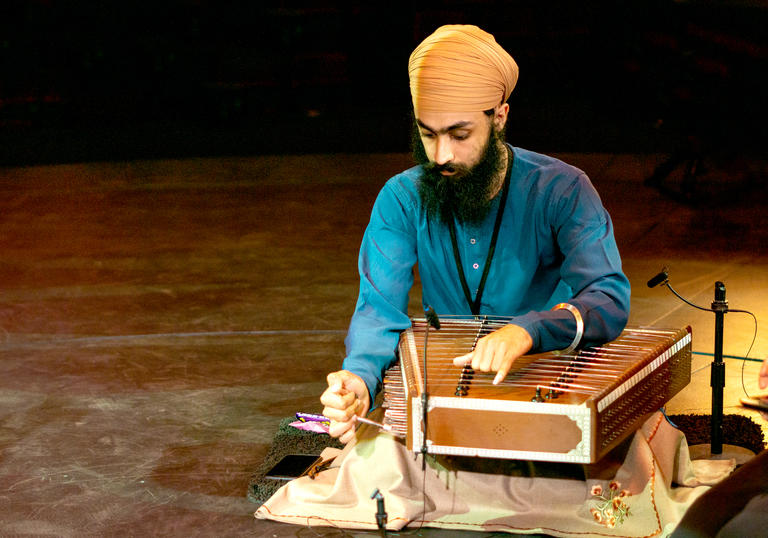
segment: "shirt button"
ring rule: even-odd
[[[471,244],[475,244],[476,243],[476,239],[475,238],[471,238],[470,241]]]
[[[474,263],[473,266],[474,269],[478,269],[479,268],[479,264],[478,263]]]

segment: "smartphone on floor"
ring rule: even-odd
[[[321,459],[319,455],[297,454],[288,454],[276,463],[266,474],[264,478],[275,480],[288,481],[301,476],[305,474],[314,464],[318,463]]]

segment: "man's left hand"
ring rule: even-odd
[[[453,361],[454,365],[463,366],[470,363],[473,369],[485,372],[497,372],[492,384],[497,384],[505,378],[517,358],[525,354],[532,348],[533,342],[529,333],[520,326],[509,324],[480,339],[472,353],[457,357]]]

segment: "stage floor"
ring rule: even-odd
[[[317,412],[326,373],[339,367],[344,355],[343,338],[357,295],[356,252],[376,193],[389,176],[410,165],[410,156],[401,154],[317,155],[89,163],[0,169],[0,486],[0,535],[108,536],[339,536],[338,531],[297,527],[253,519],[254,506],[245,497],[248,479],[266,453],[279,420],[298,411]],[[684,203],[642,183],[662,160],[658,155],[572,154],[559,156],[588,172],[612,215],[625,270],[633,285],[631,324],[693,328],[694,370],[692,383],[667,406],[670,413],[709,413],[714,315],[688,307],[663,288],[648,289],[646,281],[667,265],[673,287],[690,301],[709,307],[717,279],[726,283],[730,308],[752,311],[763,324],[768,320],[768,227],[764,226],[767,191],[751,187],[745,179],[755,173],[765,178],[765,163],[729,163],[703,177],[698,203]],[[750,415],[766,429],[766,419],[737,403],[744,390],[755,392],[760,362],[739,361],[747,352],[755,329],[751,316],[733,312],[726,316],[724,347],[726,362],[725,412]],[[749,357],[768,357],[768,339],[762,326]],[[477,536],[483,533],[422,530],[420,535]],[[419,295],[412,294],[413,312],[418,312]]]

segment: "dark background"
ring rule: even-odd
[[[761,152],[765,138],[765,120],[768,1],[696,2],[647,0],[624,2],[457,1],[404,3],[368,2],[281,2],[180,0],[155,2],[34,0],[0,3],[0,165],[168,157],[333,152],[408,152],[410,127],[407,61],[411,50],[441,23],[474,23],[493,33],[520,65],[520,81],[510,101],[512,112],[508,138],[515,144],[539,151],[671,152],[682,146],[742,152]]]

